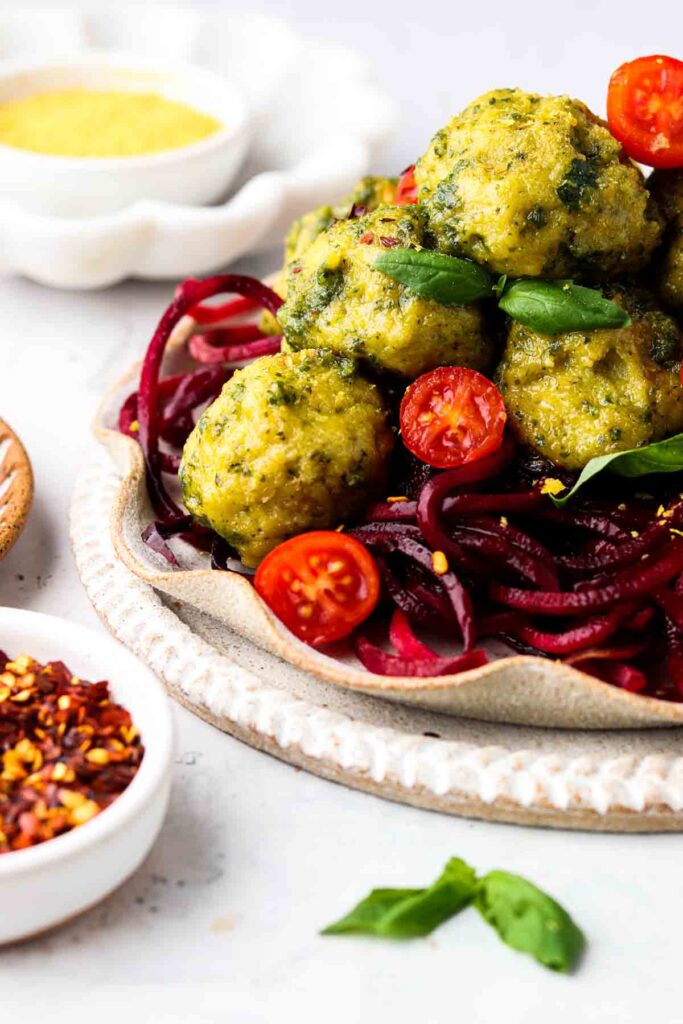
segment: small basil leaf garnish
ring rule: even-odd
[[[502,941],[514,949],[529,954],[544,966],[559,972],[568,972],[577,961],[586,943],[582,932],[563,908],[549,896],[524,878],[504,871],[497,870],[489,873],[479,883],[475,904],[483,917],[497,932]]]
[[[498,299],[502,296],[504,292],[507,285],[508,279],[508,274],[504,274],[499,276],[498,280],[493,284],[492,289],[493,292]]]
[[[469,304],[493,294],[493,284],[491,276],[481,267],[471,261],[425,250],[396,249],[389,253],[379,255],[373,264],[374,268],[402,284],[415,294],[447,306],[455,306]]]
[[[387,938],[402,939],[427,935],[445,921],[456,914],[471,902],[476,892],[476,876],[474,870],[459,858],[452,858],[447,864],[442,874],[431,887],[423,889],[375,889],[347,915],[323,930],[322,935],[339,934],[370,934]]]
[[[683,471],[683,434],[678,434],[664,440],[639,448],[598,456],[589,461],[570,490],[557,496],[550,496],[557,507],[562,507],[581,488],[591,479],[605,470],[623,477],[633,478],[659,473],[670,473]]]
[[[523,279],[514,282],[507,287],[499,301],[499,305],[509,316],[535,331],[548,334],[604,328],[616,328],[627,327],[632,324],[628,313],[615,303],[605,298],[599,291],[581,286],[567,280],[553,281]]]

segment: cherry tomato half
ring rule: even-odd
[[[628,156],[641,163],[658,168],[671,168],[683,166],[683,61],[661,55],[654,55],[640,58],[622,65],[612,75],[609,85],[607,103],[608,121],[611,132],[623,145]]]
[[[345,534],[333,531],[314,531],[291,538],[272,550],[259,565],[255,578],[256,590],[270,608],[297,637],[313,645],[329,642],[346,636],[372,612],[379,598],[380,584],[378,570],[370,553],[359,541]]]
[[[410,165],[402,174],[399,180],[396,191],[395,204],[399,206],[412,205],[417,204],[417,188],[414,176],[414,165]]]
[[[401,403],[400,418],[402,436],[405,446],[422,461],[436,468],[451,468],[475,461],[495,451],[501,445],[507,416],[504,401],[496,386],[481,374],[471,369],[459,367],[440,367],[418,378],[407,390]]]

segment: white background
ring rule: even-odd
[[[179,736],[174,795],[168,820],[151,858],[116,895],[74,923],[42,939],[0,953],[0,1013],[3,1021],[242,1022],[442,1022],[527,1024],[600,1022],[675,1024],[681,1020],[681,839],[675,836],[606,836],[533,830],[452,819],[388,803],[315,779],[241,745],[176,708]],[[399,102],[403,121],[382,170],[396,172],[424,148],[432,131],[462,104],[490,87],[512,85],[574,94],[602,113],[608,74],[623,60],[645,52],[683,52],[683,11],[680,2],[428,2],[294,1],[253,7],[293,19],[308,36],[328,36],[362,51],[375,63],[379,79]],[[88,427],[97,398],[108,383],[140,354],[171,287],[131,283],[97,294],[58,294],[19,279],[0,280],[0,411],[24,437],[36,468],[37,499],[28,529],[14,552],[0,567],[0,602],[59,614],[101,630],[76,576],[67,540],[66,514],[72,485],[88,441]],[[484,870],[496,865],[528,875],[565,903],[590,937],[587,957],[575,977],[555,976],[501,945],[472,911],[428,938],[403,945],[318,937],[316,932],[374,886],[426,885],[454,853]]]

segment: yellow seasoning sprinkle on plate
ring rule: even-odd
[[[432,553],[432,567],[437,575],[443,575],[449,571],[449,565],[447,559],[443,551],[436,551]]]
[[[546,478],[541,488],[541,493],[545,495],[555,495],[559,494],[566,489],[566,485],[556,478]]]

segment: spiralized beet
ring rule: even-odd
[[[597,533],[607,538],[623,541],[628,539],[629,533],[607,516],[585,511],[569,511],[542,506],[538,506],[535,511],[536,515],[549,522],[568,528],[580,528]]]
[[[456,513],[460,516],[467,516],[472,514],[492,512],[513,514],[529,512],[544,500],[539,490],[531,491],[508,494],[461,494],[448,497],[443,500],[442,510],[445,515]],[[380,502],[370,506],[366,513],[366,518],[370,521],[413,521],[417,515],[417,501]]]
[[[486,558],[498,563],[504,568],[511,569],[540,588],[559,590],[559,585],[551,558],[545,563],[528,554],[491,528],[487,530],[484,526],[476,527],[469,523],[464,523],[453,529],[453,538],[465,549],[470,548],[479,552]]]
[[[545,564],[551,576],[556,580],[556,574],[553,557],[547,547],[524,531],[516,527],[507,521],[505,516],[497,520],[487,516],[469,516],[458,522],[458,528],[499,536],[508,543]]]
[[[618,645],[614,644],[606,647],[596,647],[584,649],[567,657],[564,663],[574,665],[597,661],[613,661],[633,658],[641,655],[648,645],[648,639],[636,639]]]
[[[516,636],[529,645],[549,654],[564,656],[593,647],[612,637],[632,612],[634,606],[626,605],[615,609],[605,615],[593,617],[566,631],[555,633],[544,632],[532,626],[522,625],[514,630]]]
[[[160,435],[164,436],[166,430],[175,423],[178,418],[185,416],[216,395],[232,374],[229,370],[221,366],[201,368],[181,376],[177,386],[162,410],[160,421]]]
[[[585,574],[595,572],[604,567],[606,562],[613,568],[630,564],[639,560],[669,538],[671,529],[678,526],[683,516],[683,503],[678,500],[659,514],[655,522],[651,522],[642,532],[632,531],[629,537],[618,544],[603,540],[595,542],[579,556],[559,558],[557,563],[573,574]]]
[[[665,665],[667,682],[679,699],[683,699],[683,634],[667,614],[665,621],[666,654]]]
[[[484,651],[474,650],[450,658],[437,656],[432,660],[409,658],[388,654],[362,636],[357,636],[355,643],[356,654],[366,669],[376,674],[392,676],[425,677],[448,675],[455,674],[486,665],[488,658]]]
[[[442,573],[435,570],[431,551],[427,547],[408,532],[412,527],[395,525],[380,530],[362,528],[352,531],[352,535],[366,544],[371,548],[375,547],[382,551],[397,552],[414,561],[433,578],[445,592],[452,606],[461,631],[464,650],[466,654],[473,649],[475,635],[472,603],[469,594],[454,572],[450,569]]]
[[[259,330],[248,327],[236,327],[204,334],[196,334],[189,339],[188,349],[193,358],[202,364],[222,363],[237,364],[266,355],[275,354],[280,351],[282,337],[262,335]]]
[[[389,638],[392,645],[400,657],[435,662],[439,660],[439,656],[430,648],[416,637],[410,626],[408,617],[398,608],[392,615],[389,630]]]
[[[173,567],[178,567],[179,564],[175,555],[162,536],[158,523],[152,521],[145,529],[142,534],[142,540],[149,548],[159,554]]]
[[[647,646],[647,640],[619,646],[587,649],[566,659],[566,663],[573,665],[601,680],[633,693],[643,692],[647,685],[647,677],[644,672],[636,668],[623,659],[631,659],[641,654]]]
[[[375,503],[368,508],[365,515],[365,519],[369,522],[415,522],[417,511],[417,503],[413,501],[404,500],[406,501],[385,502]]]
[[[525,618],[521,613],[507,610],[488,614],[477,617],[476,622],[477,638],[481,638],[502,636],[515,631],[525,623]]]
[[[491,512],[504,513],[528,513],[538,506],[545,500],[540,490],[534,489],[528,491],[516,493],[472,494],[461,494],[449,497],[445,500],[443,508],[445,513],[455,513],[462,515]]]
[[[591,486],[562,509],[555,508],[546,492],[554,482],[552,467],[517,452],[509,434],[494,454],[451,470],[436,471],[403,452],[387,493],[398,497],[373,504],[349,531],[372,550],[381,576],[383,597],[380,608],[391,613],[388,638],[395,653],[387,653],[363,635],[355,637],[358,657],[371,672],[418,677],[452,674],[485,664],[487,654],[475,648],[475,640],[493,636],[521,653],[561,660],[626,691],[683,701],[683,501],[679,495],[662,505],[645,494],[620,501]],[[177,474],[181,449],[202,408],[219,394],[235,365],[279,351],[281,338],[263,335],[255,325],[238,319],[260,307],[276,314],[283,300],[260,282],[237,274],[181,284],[175,299],[162,318],[145,357],[138,391],[128,396],[119,413],[119,430],[139,441],[145,456],[149,493],[158,519],[146,529],[142,539],[175,570],[179,561],[167,541],[172,535],[210,554],[213,569],[247,572],[226,542],[192,520],[172,499],[161,476]],[[190,339],[187,350],[200,366],[188,373],[158,379],[164,350],[174,327],[186,313],[208,328]],[[412,625],[427,627],[449,639],[461,636],[463,652],[441,656],[416,636]],[[389,405],[397,406],[402,392],[395,385],[381,381]],[[225,290],[239,295],[216,307],[205,302]],[[650,665],[662,659],[666,678],[663,684]],[[570,487],[572,478],[565,473],[560,482]]]
[[[452,635],[453,626],[456,621],[452,605],[443,593],[427,586],[413,579],[402,582],[390,568],[385,558],[375,550],[373,555],[379,570],[384,590],[394,605],[414,621],[437,629],[446,630]]]
[[[205,325],[220,323],[243,316],[259,308],[259,302],[249,297],[239,296],[224,303],[213,305],[198,305],[191,308],[188,313],[198,324]],[[176,288],[176,297],[182,294],[197,283],[197,279],[190,278]]]
[[[128,396],[121,407],[118,419],[118,427],[119,431],[138,440],[137,426],[138,416],[138,392],[136,391]],[[184,374],[178,374],[160,380],[158,387],[158,401],[160,415],[164,412],[176,391],[188,375]]]
[[[586,671],[604,681],[632,693],[640,693],[647,687],[647,677],[644,672],[625,662],[617,661],[588,661],[582,665],[582,670]]]
[[[683,543],[675,539],[668,550],[656,558],[635,567],[630,567],[612,576],[609,581],[590,589],[571,592],[529,591],[493,584],[490,590],[491,596],[502,603],[529,612],[554,616],[561,616],[605,609],[618,602],[650,593],[658,586],[667,582],[683,570]]]
[[[668,618],[678,632],[683,633],[683,596],[666,587],[658,587],[651,592],[651,596],[654,602],[663,608]]]
[[[165,452],[160,452],[159,459],[159,465],[160,471],[172,475],[177,475],[180,468],[181,459],[181,455]]]
[[[235,274],[215,276],[198,282],[188,282],[163,314],[147,350],[142,366],[137,401],[138,436],[146,464],[148,489],[152,503],[161,521],[171,523],[183,518],[184,514],[170,496],[162,479],[159,454],[159,430],[160,424],[159,401],[159,374],[164,353],[173,329],[190,309],[209,298],[225,292],[235,292],[255,301],[275,315],[282,304],[282,299],[266,286],[252,278]]]

